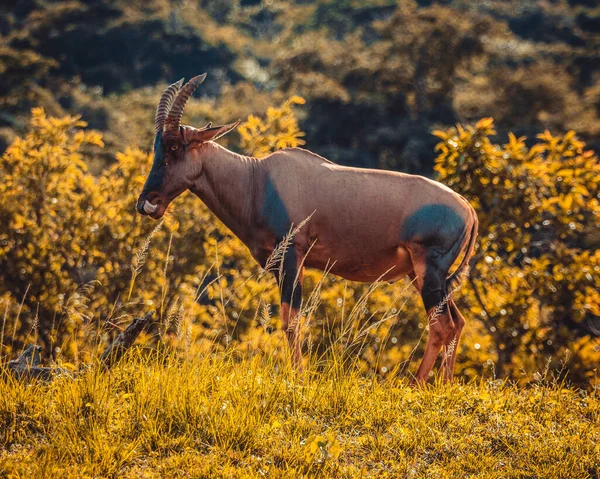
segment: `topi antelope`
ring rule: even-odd
[[[260,159],[238,155],[215,143],[218,138],[233,130],[240,122],[219,126],[207,125],[200,129],[180,124],[185,105],[189,97],[205,78],[205,74],[193,78],[182,87],[183,79],[169,86],[160,97],[155,119],[154,162],[137,204],[137,211],[154,219],[161,218],[172,200],[188,189],[200,198],[217,217],[246,245],[257,262],[264,267],[273,252],[295,225],[310,217],[306,225],[297,232],[283,255],[283,264],[273,268],[280,287],[282,323],[290,346],[293,364],[301,368],[301,346],[298,323],[302,294],[302,279],[304,266],[326,270],[349,280],[367,282],[381,280],[394,281],[409,275],[420,293],[430,320],[427,345],[415,379],[420,383],[426,381],[440,351],[444,347],[442,366],[445,379],[452,380],[458,341],[465,322],[450,294],[466,269],[474,248],[478,226],[477,214],[465,199],[442,184],[423,177],[395,172],[339,166],[305,149],[287,148]],[[448,272],[463,251],[465,255],[453,274]]]

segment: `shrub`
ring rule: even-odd
[[[493,120],[487,117],[473,126],[434,132],[442,140],[436,147],[439,153],[435,166],[441,180],[470,200],[477,211],[480,219],[479,249],[473,260],[473,268],[464,297],[469,309],[478,316],[492,338],[496,354],[496,372],[501,375],[511,371],[516,377],[520,369],[542,368],[549,355],[559,359],[567,350],[578,355],[584,342],[574,348],[573,338],[599,336],[600,312],[600,252],[586,245],[586,237],[597,225],[600,218],[600,165],[597,158],[571,131],[562,136],[553,136],[546,130],[531,147],[526,146],[525,139],[509,134],[508,144],[500,145],[492,143],[490,136],[495,134]],[[591,366],[600,359],[598,343],[595,339],[596,350],[592,356],[575,359],[589,364],[586,375],[591,379],[595,374]]]

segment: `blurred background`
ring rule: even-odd
[[[256,276],[257,269],[241,245],[190,197],[182,199],[175,213],[153,234],[154,224],[133,214],[133,205],[148,168],[157,99],[167,84],[205,72],[209,75],[186,110],[183,122],[197,126],[246,119],[243,129],[226,140],[227,147],[246,154],[264,154],[278,145],[304,145],[314,152],[345,165],[390,169],[438,177],[474,202],[482,218],[482,241],[462,307],[474,315],[460,349],[459,368],[467,378],[485,374],[529,380],[540,370],[570,368],[575,382],[597,381],[600,352],[598,237],[598,162],[593,152],[600,147],[600,8],[595,0],[501,0],[497,1],[325,0],[74,0],[68,1],[4,0],[0,12],[0,150],[3,155],[0,219],[0,286],[5,310],[2,338],[3,354],[10,354],[37,338],[52,358],[75,360],[115,333],[114,325],[150,306],[158,308],[162,324],[148,341],[177,339],[186,343],[236,344],[245,352],[266,349],[277,313],[275,284]],[[365,360],[365,370],[384,375],[421,348],[425,322],[420,303],[401,285],[369,293],[368,308],[358,300],[366,287],[309,275],[310,285],[326,284],[321,304],[314,311],[312,344],[342,344]],[[324,341],[341,332],[340,318],[354,307],[367,328],[390,310],[394,316],[380,334],[352,332],[354,339]],[[68,115],[79,115],[87,124],[86,137],[74,133],[83,126]]]
[[[593,0],[436,1],[352,0],[329,1],[225,0],[63,1],[5,0],[0,15],[0,54],[1,150],[24,129],[32,106],[43,106],[50,115],[81,114],[90,127],[104,132],[106,158],[125,145],[150,148],[153,112],[158,95],[167,83],[208,71],[209,77],[197,94],[210,105],[210,118],[223,122],[257,112],[293,93],[307,99],[300,123],[311,149],[339,163],[431,174],[434,160],[432,129],[494,116],[499,132],[531,137],[547,128],[553,131],[573,130],[597,152],[600,129],[600,10]],[[189,123],[201,119],[187,116]]]

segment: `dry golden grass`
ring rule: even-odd
[[[24,384],[13,379],[6,371],[0,372],[0,476],[5,477],[379,477],[582,478],[597,477],[600,472],[600,402],[597,392],[589,393],[539,381],[537,386],[521,390],[495,381],[450,385],[439,383],[417,390],[401,380],[382,381],[362,377],[353,365],[343,365],[335,357],[319,361],[312,359],[305,374],[297,375],[284,363],[262,356],[239,360],[234,351],[183,360],[176,352],[162,354],[141,350],[134,351],[110,373],[94,367],[85,370],[77,379],[62,377],[49,384]]]
[[[300,477],[595,478],[600,474],[600,405],[595,344],[590,341],[568,348],[578,352],[579,379],[589,379],[588,390],[572,389],[553,379],[549,359],[543,373],[529,373],[546,359],[541,349],[523,349],[514,368],[522,367],[526,389],[484,379],[449,385],[438,382],[423,389],[412,388],[394,373],[409,377],[425,335],[421,307],[411,309],[410,283],[394,290],[381,284],[354,285],[309,271],[301,324],[311,356],[304,374],[298,375],[288,365],[285,339],[270,308],[278,298],[276,285],[265,274],[253,275],[256,266],[238,242],[215,226],[206,209],[188,208],[152,229],[135,220],[131,206],[144,178],[137,171],[147,155],[135,151],[117,156],[117,164],[97,181],[81,166],[65,184],[63,170],[82,160],[57,140],[79,124],[76,119],[50,120],[39,110],[34,117],[39,130],[3,157],[21,169],[19,189],[8,183],[9,231],[27,228],[33,245],[22,258],[19,248],[5,247],[7,271],[24,271],[23,298],[5,294],[0,339],[11,358],[19,351],[13,340],[35,341],[51,311],[58,311],[50,329],[57,335],[55,358],[62,367],[85,362],[106,345],[107,332],[143,307],[157,306],[160,322],[140,340],[141,345],[109,372],[92,363],[75,378],[61,377],[48,384],[19,382],[0,366],[0,477],[149,477]],[[72,195],[55,204],[49,217],[69,220],[42,227],[32,220],[38,203],[29,200],[27,215],[19,198],[30,198],[49,170],[40,167],[39,141],[53,152],[53,178]],[[489,361],[493,338],[468,325],[460,347],[459,377],[475,377]],[[267,122],[288,124],[289,129],[254,141],[252,148],[270,148],[300,137],[290,101],[267,115]],[[514,313],[514,323],[491,323],[501,342],[524,320],[537,320],[538,308],[529,308],[529,289],[512,287],[511,294],[490,296],[498,305],[515,304],[518,288],[525,314]],[[76,265],[82,248],[100,265],[96,291],[87,282],[62,299],[74,284],[63,264],[66,256]],[[291,231],[265,267],[265,272],[277,269],[301,224]],[[24,304],[31,285],[44,285],[45,303]],[[92,218],[84,208],[73,208],[82,191],[89,193],[84,204],[97,204]],[[86,236],[97,222],[111,227],[109,236]],[[74,224],[79,225],[64,245],[52,239]],[[272,130],[256,119],[247,124],[263,134]],[[54,251],[53,261],[43,262],[37,250]],[[595,262],[589,255],[579,257],[588,269]],[[82,140],[76,134],[71,141],[75,152]],[[498,272],[495,276],[503,280],[517,275]],[[97,144],[100,140],[92,133],[86,141]],[[15,233],[12,240],[18,246],[22,232]],[[541,342],[538,328],[531,341]],[[188,240],[201,237],[201,247]],[[585,301],[594,296],[585,288]],[[469,322],[482,330],[482,321]],[[490,159],[499,154],[491,146]],[[471,318],[481,314],[471,308]]]

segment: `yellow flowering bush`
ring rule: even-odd
[[[495,134],[493,120],[487,117],[474,125],[433,132],[442,140],[437,146],[436,170],[443,182],[469,199],[478,212],[480,223],[479,249],[474,258],[474,266],[465,292],[467,308],[479,317],[488,334],[492,337],[496,355],[495,364],[498,373],[512,372],[517,378],[521,369],[540,368],[549,357],[564,358],[564,354],[579,355],[573,347],[573,338],[585,338],[596,346],[589,351],[587,377],[594,377],[593,365],[600,360],[599,324],[600,308],[600,253],[588,238],[600,221],[600,165],[597,158],[571,131],[562,136],[554,136],[547,131],[537,137],[538,141],[529,148],[524,139],[509,133],[508,144],[493,144],[489,137]]]
[[[198,353],[229,349],[237,355],[287,357],[287,345],[280,329],[277,286],[271,274],[260,270],[245,247],[193,195],[186,193],[175,201],[165,218],[158,223],[136,214],[135,203],[151,164],[150,154],[130,149],[116,155],[115,161],[98,175],[90,174],[85,162],[102,148],[101,136],[76,117],[48,118],[42,109],[34,109],[28,134],[16,140],[2,156],[0,192],[0,304],[5,312],[0,339],[4,355],[19,351],[25,343],[39,341],[55,359],[61,356],[70,361],[88,360],[133,316],[155,308],[158,320],[144,338],[147,345],[163,344]],[[531,149],[511,134],[507,145],[494,145],[489,138],[493,133],[493,121],[484,118],[477,126],[442,132],[436,169],[442,180],[471,200],[481,216],[480,243],[472,278],[459,294],[468,324],[459,348],[458,374],[468,378],[493,370],[518,376],[520,369],[530,372],[542,369],[549,354],[558,359],[569,348],[576,380],[592,377],[598,349],[585,330],[598,314],[598,252],[581,246],[598,214],[598,161],[571,132],[557,139],[546,132]],[[393,285],[353,283],[319,271],[306,271],[302,320],[306,351],[318,359],[329,355],[358,362],[363,372],[386,375],[414,371],[424,348],[427,324],[421,302],[408,280]],[[278,107],[269,108],[264,117],[251,116],[239,128],[245,154],[262,156],[281,147],[302,145],[302,134],[292,108],[304,101],[294,96]]]
[[[254,115],[250,115],[247,120],[239,127],[239,131],[241,139],[241,148],[247,153],[257,157],[263,157],[274,151],[288,147],[295,147],[305,144],[301,138],[305,135],[301,130],[292,109],[294,105],[303,105],[305,102],[304,98],[297,96],[292,96],[279,107],[268,107],[265,120]]]
[[[87,354],[102,345],[118,324],[145,310],[156,308],[159,320],[155,331],[166,342],[182,340],[205,350],[216,345],[226,346],[246,335],[245,348],[251,350],[267,340],[277,324],[271,324],[271,313],[265,313],[261,324],[256,313],[277,302],[277,288],[269,275],[259,277],[259,269],[241,243],[191,194],[185,194],[176,200],[164,220],[158,223],[136,214],[135,203],[150,166],[151,156],[138,150],[127,150],[116,155],[116,161],[98,176],[90,174],[83,159],[91,147],[102,148],[101,134],[84,130],[86,124],[76,117],[48,118],[42,109],[34,109],[28,135],[15,141],[2,157],[0,172],[6,180],[0,186],[0,246],[0,284],[4,292],[2,299],[7,312],[2,329],[4,352],[18,351],[26,341],[38,340],[55,355],[64,353],[70,359],[79,358],[79,347]],[[290,107],[303,101],[295,96],[278,108],[270,108],[262,131],[269,133],[273,145],[298,146],[301,134]],[[249,131],[257,119],[250,118],[241,131]]]
[[[5,180],[0,186],[0,216],[2,225],[0,261],[2,290],[9,292],[5,301],[14,314],[7,314],[3,326],[4,345],[18,349],[28,337],[37,336],[50,352],[59,347],[71,357],[77,354],[77,346],[95,347],[106,338],[104,333],[132,312],[139,312],[141,304],[162,314],[182,282],[197,270],[196,263],[170,261],[168,248],[154,248],[150,254],[144,243],[156,225],[141,219],[135,212],[134,205],[150,161],[148,154],[130,150],[118,155],[114,164],[97,177],[89,173],[83,160],[87,148],[103,146],[98,132],[83,130],[85,123],[74,117],[47,118],[43,110],[33,109],[30,133],[12,144],[1,158],[0,171]],[[204,256],[202,236],[207,219],[197,221],[176,212],[157,228],[152,241],[165,243],[170,239],[186,255]],[[134,297],[127,295],[137,257],[137,266],[147,273],[138,277]],[[190,242],[178,241],[185,234],[193,234],[199,241],[193,249],[184,249]],[[181,203],[189,202],[189,198],[182,198]]]

